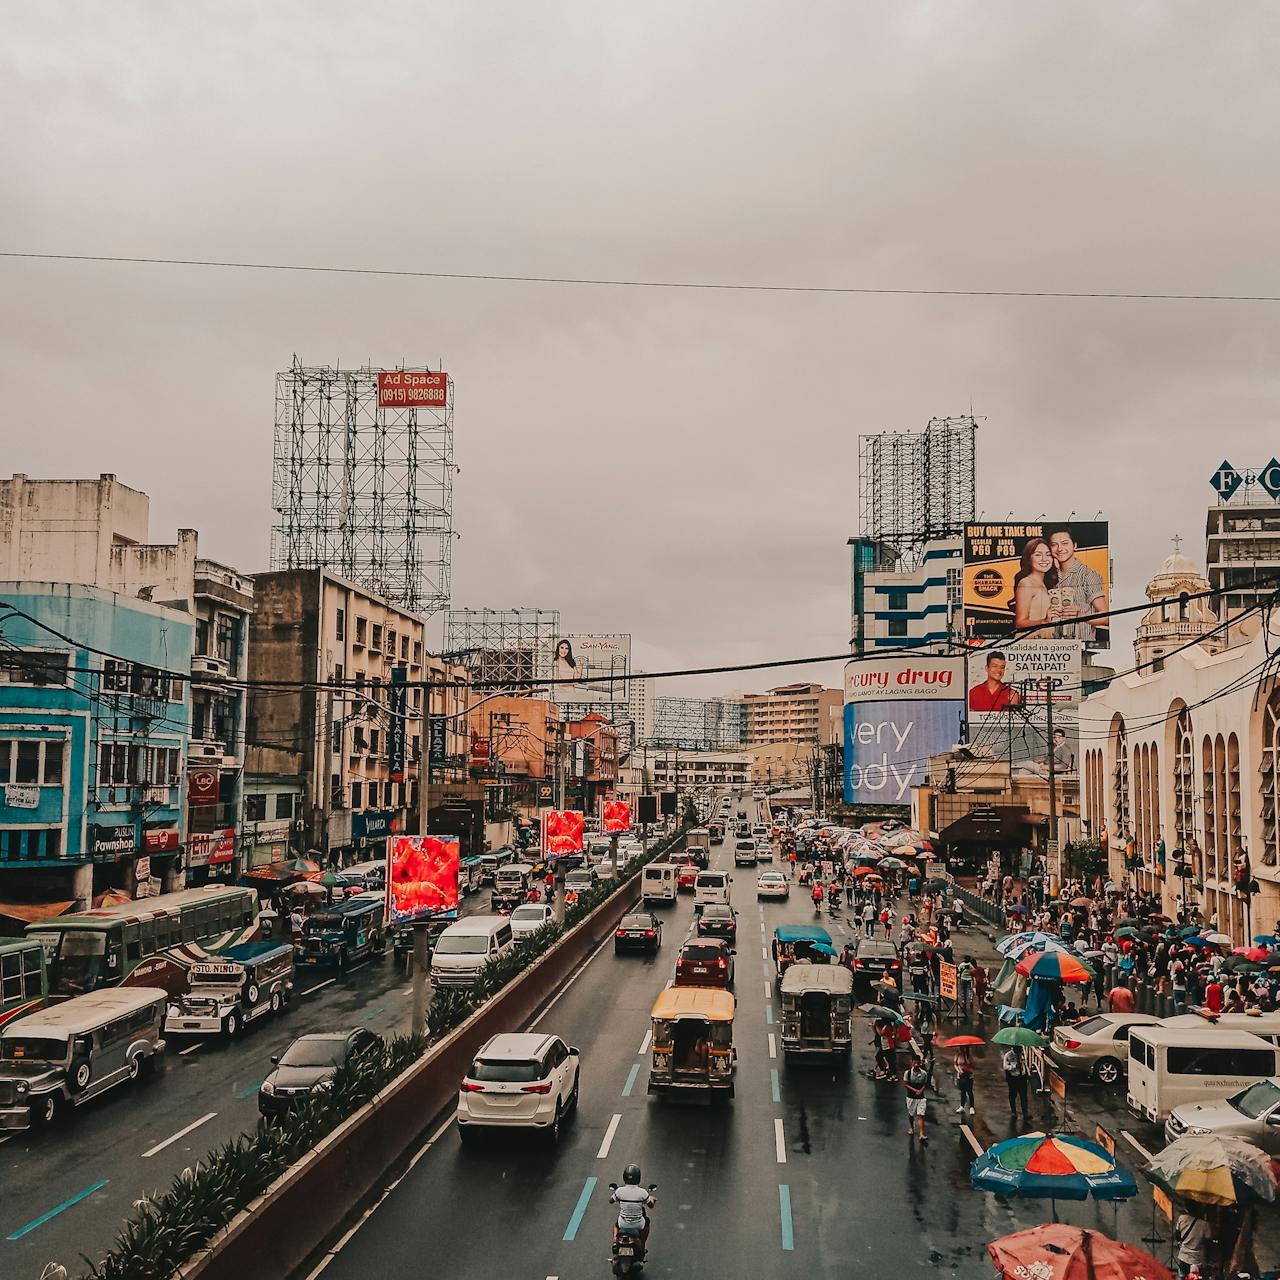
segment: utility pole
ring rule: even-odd
[[[430,964],[427,920],[413,922],[411,1035],[422,1036],[426,1031],[427,985]],[[433,682],[428,664],[424,697],[426,719],[424,739],[426,747],[425,759],[419,759],[419,825],[421,834],[427,834],[431,756],[431,727]],[[448,731],[448,719],[444,720],[446,736]],[[445,709],[447,714],[447,693]]]
[[[1046,886],[1046,892],[1058,889],[1061,879],[1062,857],[1058,842],[1058,824],[1056,758],[1053,721],[1054,693],[1059,682],[1056,678],[1046,678],[1040,682],[1046,696],[1046,728],[1048,748],[1048,767],[1049,811],[1048,838],[1054,864],[1056,868],[1052,884]]]

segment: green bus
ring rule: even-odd
[[[252,938],[257,929],[258,901],[255,889],[235,886],[209,886],[142,899],[40,921],[27,926],[27,939],[38,941],[43,949],[50,998],[60,999],[123,983],[141,962],[186,945],[216,949]]]
[[[38,941],[20,940],[0,940],[0,1029],[13,1020],[45,1007],[48,997],[48,991],[43,949]]]

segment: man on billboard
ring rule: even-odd
[[[1069,528],[1064,526],[1049,530],[1047,542],[1055,565],[1056,583],[1050,592],[1052,604],[1050,620],[1084,617],[1107,610],[1106,590],[1101,575],[1077,558],[1075,541]],[[1056,632],[1062,638],[1093,640],[1105,639],[1106,621],[1099,625],[1085,623],[1060,625]]]
[[[993,712],[1020,705],[1022,698],[1018,690],[1004,681],[1006,666],[1006,656],[1002,652],[992,651],[986,658],[986,679],[970,688],[968,695],[969,710],[973,712]]]

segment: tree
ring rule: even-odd
[[[686,795],[684,801],[683,818],[683,822],[686,827],[697,827],[699,820],[699,814],[697,804],[692,796]]]

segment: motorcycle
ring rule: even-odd
[[[647,1256],[647,1251],[645,1243],[640,1236],[618,1236],[615,1230],[611,1251],[612,1274],[616,1277],[621,1277],[638,1274],[642,1269]],[[657,1191],[657,1183],[650,1183],[647,1188],[651,1197]],[[610,1193],[617,1192],[618,1183],[609,1183]]]

